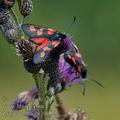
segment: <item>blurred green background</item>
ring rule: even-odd
[[[90,119],[97,120],[120,120],[120,92],[119,94],[120,88],[120,55],[120,1],[118,0],[58,0],[33,0],[34,5],[34,9],[32,15],[28,18],[27,22],[33,23],[50,27],[57,29],[57,30],[66,32],[68,27],[72,20],[75,15],[77,18],[77,20],[73,27],[72,26],[68,34],[72,35],[84,58],[88,66],[89,76],[101,82],[106,87],[103,89],[88,80],[86,94],[84,97],[82,94],[82,88],[80,85],[76,85],[68,89],[64,92],[61,95],[63,99],[65,104],[69,109],[74,110],[79,107],[86,111]],[[10,105],[12,101],[18,93],[31,88],[33,86],[34,82],[30,74],[25,71],[22,64],[22,60],[16,56],[16,52],[6,41],[1,33],[0,34],[0,94],[0,120],[22,120],[27,119],[22,115],[18,115],[20,114],[13,115],[10,109]],[[17,5],[13,8],[18,16],[18,19],[20,19],[20,16]]]

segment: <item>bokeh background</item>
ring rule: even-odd
[[[33,0],[34,6],[34,10],[31,16],[25,21],[28,22],[46,26],[54,28],[60,31],[66,32],[70,23],[72,22],[73,16],[77,16],[77,22],[69,29],[69,34],[72,35],[84,58],[88,66],[89,76],[101,82],[105,86],[104,90],[92,82],[88,80],[86,94],[84,97],[82,94],[82,86],[76,85],[68,89],[61,94],[65,104],[69,109],[74,110],[79,107],[86,111],[90,119],[97,120],[120,120],[120,92],[119,94],[120,88],[120,0],[59,0]],[[24,120],[26,119],[24,115],[11,112],[10,105],[12,101],[18,93],[29,89],[33,86],[34,82],[30,74],[26,72],[23,67],[21,59],[17,57],[15,51],[6,41],[0,32],[0,120]],[[20,16],[17,5],[15,5],[14,9],[17,15],[20,21]]]

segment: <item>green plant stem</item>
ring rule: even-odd
[[[10,12],[17,26],[19,32],[19,36],[17,37],[21,38],[25,36],[24,35],[19,23],[14,11],[11,9]]]
[[[43,76],[45,75],[38,73],[33,75],[35,76],[34,77],[36,85],[38,89],[38,99],[39,103],[38,112],[39,110],[38,116],[38,120],[47,120],[47,105],[46,107],[47,101],[46,95],[47,85],[47,81],[46,77]]]

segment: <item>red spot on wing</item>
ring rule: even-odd
[[[49,36],[50,35],[53,35],[55,33],[52,31],[48,31]]]
[[[56,47],[61,43],[58,41],[54,41],[53,43],[52,41],[52,45],[55,47]]]
[[[40,28],[40,31],[43,31],[44,29],[45,28]]]
[[[32,41],[37,44],[40,44],[44,42],[49,41],[49,38],[33,38]]]
[[[38,32],[37,30],[37,35],[39,36],[43,34],[43,32],[39,30]]]
[[[80,53],[76,53],[76,56],[79,58],[81,58],[81,54]]]
[[[68,58],[71,59],[71,55],[68,55]]]
[[[71,57],[72,62],[76,65],[76,61],[74,57]]]
[[[35,32],[36,30],[34,26],[30,26],[30,30],[31,32]]]
[[[40,53],[40,57],[42,58],[45,57],[45,52],[41,52],[43,53]]]
[[[51,49],[47,46],[42,49],[45,51],[50,51]]]
[[[37,48],[37,50],[43,49],[48,43],[48,41],[43,42],[41,45],[40,44]]]

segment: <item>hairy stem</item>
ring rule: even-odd
[[[46,94],[47,84],[47,80],[45,76],[39,73],[35,74],[34,73],[34,77],[36,84],[36,85],[38,89],[38,97],[39,105],[38,109],[39,113],[38,116],[38,120],[47,120],[47,106],[46,105],[47,101]]]

